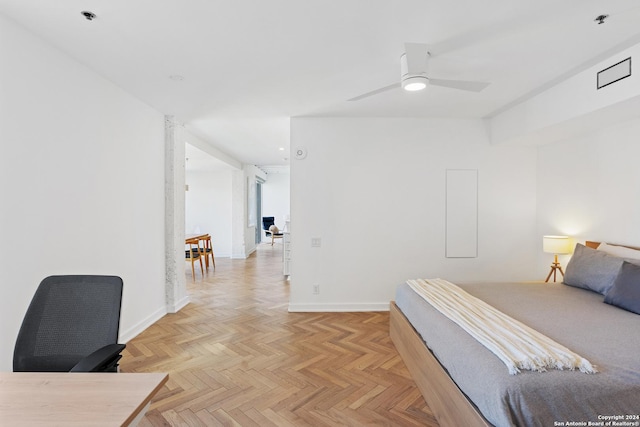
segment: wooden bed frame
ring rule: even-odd
[[[392,340],[418,387],[441,427],[488,427],[492,426],[483,416],[475,406],[458,387],[440,363],[427,347],[421,337],[397,306],[393,300],[390,304],[390,335]],[[584,245],[596,249],[601,242],[586,241]],[[616,245],[636,249],[640,249],[636,247],[623,245]]]
[[[601,242],[589,241],[585,241],[585,246],[595,249],[597,249],[599,246]],[[627,248],[636,250],[640,250],[640,247],[635,246],[631,246],[619,244],[607,243],[607,245],[615,246],[619,246]]]
[[[480,413],[475,406],[460,390],[443,367],[427,347],[419,334],[409,322],[393,300],[390,305],[390,335],[393,342],[417,385],[441,427],[487,427],[491,426]]]

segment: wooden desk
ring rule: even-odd
[[[135,425],[144,415],[151,399],[167,381],[169,374],[161,373],[24,373],[0,372],[0,426],[124,426]]]

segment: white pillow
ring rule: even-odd
[[[640,250],[633,249],[620,246],[610,245],[603,242],[598,246],[597,250],[602,251],[608,254],[619,257],[637,260],[640,260]]]

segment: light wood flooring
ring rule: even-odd
[[[121,364],[121,372],[169,372],[169,380],[152,402],[150,410],[139,426],[369,426],[434,426],[438,425],[389,338],[389,313],[291,313],[287,312],[290,286],[281,273],[281,244],[273,246],[263,245],[247,260],[216,259],[216,272],[211,269],[203,277],[198,270],[194,281],[189,270],[187,280],[191,303],[178,313],[167,315],[127,344]]]

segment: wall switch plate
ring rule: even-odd
[[[311,247],[321,247],[321,238],[319,237],[315,237],[311,238]]]

